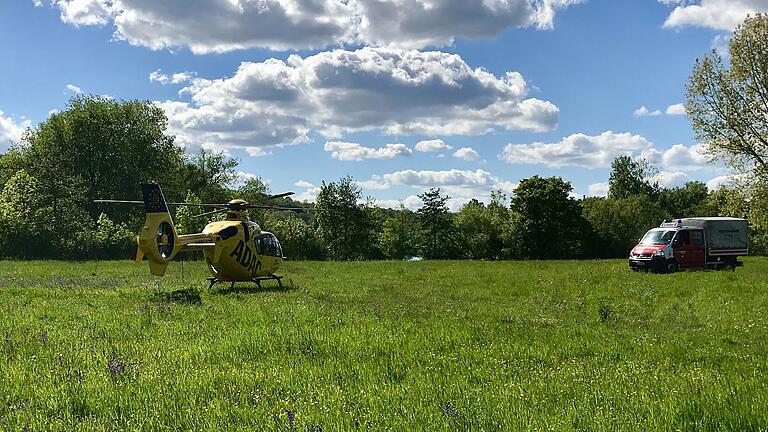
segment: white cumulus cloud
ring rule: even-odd
[[[77,95],[82,93],[82,92],[81,88],[72,84],[67,84],[65,87],[65,92],[68,92]]]
[[[179,84],[184,83],[189,81],[196,76],[194,73],[185,71],[168,75],[164,73],[159,69],[150,73],[149,78],[150,82],[155,82],[159,83],[163,85],[172,84]]]
[[[24,131],[31,126],[31,121],[25,120],[18,121],[12,117],[3,115],[5,114],[0,110],[0,151],[5,151],[14,143],[18,143],[22,138]]]
[[[312,183],[305,180],[298,180],[294,185],[305,190],[295,195],[294,198],[295,199],[302,202],[315,202],[316,198],[319,193],[321,188],[317,186]]]
[[[440,171],[426,170],[404,170],[373,177],[370,181],[357,183],[367,189],[387,189],[392,186],[405,186],[421,191],[431,188],[440,188],[442,193],[451,197],[448,202],[448,206],[452,211],[456,211],[469,200],[476,199],[488,203],[492,191],[500,190],[507,194],[512,194],[517,186],[517,184],[499,178],[486,171],[478,169],[474,171],[453,169]],[[406,204],[409,208],[414,209],[421,206],[421,201],[409,198],[405,198]],[[399,206],[399,200],[388,200],[385,205],[378,201],[379,205],[395,208]]]
[[[456,37],[479,38],[492,38],[508,28],[552,28],[557,10],[577,4],[584,0],[225,0],[165,0],[161,1],[139,0],[48,0],[49,4],[59,9],[62,21],[75,26],[114,24],[116,38],[155,50],[185,46],[197,54],[256,48],[265,48],[274,50],[313,49],[349,44],[357,44],[409,48],[419,48],[451,44]],[[42,4],[42,0],[35,0],[36,4]]]
[[[396,200],[376,200],[376,205],[383,208],[387,208],[399,210],[401,207],[401,205],[410,210],[414,211],[421,207],[423,204],[422,200],[416,195],[410,195],[402,199]]]
[[[403,185],[425,187],[456,186],[465,186],[480,187],[494,184],[494,177],[488,172],[480,169],[473,171],[452,169],[444,171],[433,171],[425,170],[421,171],[409,170],[400,171],[383,175],[383,179],[388,183],[394,185]]]
[[[659,150],[655,148],[650,148],[641,152],[640,156],[655,165],[658,165],[667,170],[685,170],[687,171],[708,168],[719,168],[709,163],[709,157],[705,155],[705,146],[698,144],[687,146],[681,144],[677,144],[665,150]]]
[[[246,147],[245,149],[248,155],[252,157],[261,157],[266,156],[271,153],[267,151],[260,147]],[[212,150],[216,150],[217,146],[215,145],[214,144]]]
[[[649,179],[653,182],[657,182],[661,186],[666,188],[677,187],[683,186],[686,182],[690,181],[690,177],[686,173],[679,171],[661,171]]]
[[[572,166],[578,166],[588,168],[608,167],[615,158],[624,155],[638,155],[644,150],[651,149],[652,143],[641,136],[628,133],[616,133],[608,131],[596,136],[590,136],[583,134],[575,134],[564,138],[558,143],[507,144],[499,158],[509,163],[524,164],[541,164],[553,167]]]
[[[731,175],[724,175],[715,177],[706,182],[707,187],[711,191],[715,191],[722,187],[739,187],[749,178],[749,174],[733,174]]]
[[[588,195],[595,197],[605,197],[608,195],[609,187],[609,183],[596,183],[588,186]]]
[[[758,12],[768,11],[768,0],[661,0],[662,3],[675,6],[663,25],[668,28],[678,28],[686,26],[694,26],[726,31],[731,31],[749,15],[753,15]]]
[[[60,16],[63,22],[76,26],[90,26],[94,25],[99,26],[104,25],[110,22],[114,16],[115,12],[113,2],[109,0],[50,0],[50,3],[58,7],[61,13]],[[35,6],[42,6],[42,0],[35,0]]]
[[[666,114],[672,116],[682,116],[686,115],[685,105],[682,103],[678,103],[680,104],[675,104],[668,106],[666,110]]]
[[[659,116],[662,114],[660,110],[649,110],[646,106],[642,106],[633,111],[633,115],[636,117],[652,117]]]
[[[307,142],[310,130],[330,138],[337,138],[346,133],[375,130],[398,135],[466,135],[481,134],[500,129],[513,130],[548,131],[556,126],[559,109],[549,102],[527,97],[528,87],[521,74],[512,71],[498,77],[480,68],[472,70],[459,55],[437,52],[427,52],[377,48],[364,48],[354,51],[338,50],[320,53],[304,58],[293,54],[286,62],[272,58],[261,63],[243,62],[232,77],[212,80],[195,78],[180,92],[191,97],[191,102],[167,101],[158,103],[168,115],[170,128],[182,144],[216,143],[224,147],[244,147]]]
[[[413,153],[406,145],[399,143],[386,144],[383,148],[375,148],[365,147],[357,143],[338,141],[330,141],[325,143],[324,147],[325,151],[331,153],[332,158],[344,161],[360,161],[370,159],[390,159],[399,156],[409,156]]]
[[[235,186],[237,186],[245,184],[248,180],[259,179],[260,177],[254,174],[242,171],[237,171],[235,174]]]
[[[615,158],[626,155],[635,158],[642,158],[669,171],[692,170],[713,167],[704,153],[704,146],[699,144],[688,146],[677,144],[667,149],[658,150],[651,141],[639,135],[608,131],[596,136],[577,134],[571,135],[556,143],[507,144],[499,157],[506,162],[514,164],[539,164],[552,167],[575,166],[587,168],[607,168]]]
[[[419,142],[415,145],[415,150],[418,152],[442,152],[453,148],[440,139],[434,139],[432,140],[423,140]]]
[[[709,158],[704,153],[705,146],[699,144],[693,145],[688,147],[680,144],[676,144],[662,153],[661,162],[662,167],[670,169],[687,169],[687,170],[703,168],[709,166]]]
[[[452,153],[454,157],[462,159],[468,161],[477,161],[481,159],[477,151],[470,147],[459,148],[456,152]]]

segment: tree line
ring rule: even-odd
[[[473,198],[456,213],[450,212],[446,204],[449,197],[442,194],[439,189],[430,189],[421,194],[422,205],[415,212],[402,207],[396,210],[380,209],[371,201],[362,203],[362,192],[350,176],[322,185],[315,204],[319,211],[306,220],[292,214],[273,220],[268,213],[263,224],[281,238],[287,251],[297,250],[304,251],[298,258],[348,260],[377,259],[405,259],[416,256],[429,259],[565,259],[626,257],[631,249],[648,229],[658,226],[664,219],[704,216],[750,217],[752,229],[752,252],[760,254],[768,253],[768,213],[768,189],[760,195],[725,186],[711,193],[703,182],[692,181],[681,187],[663,188],[653,181],[648,164],[623,155],[613,162],[607,197],[575,198],[570,183],[558,177],[543,178],[536,176],[522,180],[511,198],[500,191],[492,192],[488,205]]]
[[[571,184],[559,177],[523,179],[511,197],[495,190],[487,204],[473,198],[454,214],[447,209],[447,197],[438,189],[428,189],[419,196],[423,203],[415,212],[403,207],[394,210],[379,208],[373,200],[365,200],[361,189],[351,176],[322,184],[314,205],[283,198],[276,205],[316,208],[306,213],[251,210],[251,218],[278,236],[289,259],[345,260],[426,258],[431,259],[547,259],[624,257],[644,232],[664,219],[700,215],[752,216],[754,250],[765,251],[763,231],[768,194],[746,193],[741,189],[725,188],[711,193],[702,182],[690,182],[683,187],[663,188],[652,181],[653,168],[647,162],[624,156],[613,161],[607,197],[575,198]],[[168,202],[223,202],[239,197],[258,204],[271,190],[257,177],[236,186],[236,161],[223,155],[204,152],[188,155],[165,132],[166,120],[162,111],[151,103],[84,96],[71,100],[67,109],[49,117],[0,158],[0,255],[5,258],[63,258],[67,259],[128,258],[135,252],[134,233],[140,229],[144,220],[143,207],[93,203],[98,198],[137,198],[141,182],[154,181],[161,183]],[[179,233],[199,232],[212,219],[194,217],[201,211],[192,205],[172,209]]]
[[[251,218],[278,235],[289,258],[347,260],[420,257],[431,259],[557,259],[625,257],[640,235],[665,219],[695,216],[749,216],[753,253],[768,254],[768,49],[768,17],[759,14],[749,18],[733,32],[727,60],[714,51],[695,63],[686,91],[686,110],[695,134],[713,162],[721,162],[740,174],[738,184],[709,191],[702,182],[689,182],[682,187],[664,188],[653,181],[654,168],[646,161],[623,156],[613,161],[607,197],[572,197],[572,185],[559,177],[523,179],[512,196],[493,191],[487,204],[473,199],[453,214],[446,205],[448,198],[438,189],[428,189],[419,196],[423,202],[418,210],[378,208],[373,200],[365,200],[357,183],[350,176],[322,184],[314,206],[317,211],[300,214],[251,209]],[[66,259],[127,258],[135,252],[134,234],[143,225],[143,208],[92,203],[95,198],[140,197],[139,183],[153,181],[161,184],[168,201],[225,202],[235,197],[258,203],[270,190],[259,178],[237,184],[236,160],[206,151],[188,155],[167,132],[167,120],[162,110],[149,101],[119,101],[90,95],[72,98],[64,111],[52,114],[0,156],[0,258],[62,258]],[[194,217],[199,210],[191,206],[179,206],[173,215],[181,233],[198,232],[209,220]],[[313,207],[284,197],[279,205]]]

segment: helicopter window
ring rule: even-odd
[[[281,246],[277,238],[273,235],[272,236],[272,240],[274,248],[274,256],[281,257],[283,256],[283,254]]]
[[[261,236],[257,236],[259,237],[254,237],[254,241],[256,250],[257,255],[265,255],[265,237]]]
[[[256,247],[257,254],[261,255],[274,256],[282,256],[282,251],[280,245],[275,236],[270,234],[254,237],[255,248]]]
[[[233,226],[231,226],[219,231],[219,235],[221,236],[222,240],[225,240],[231,237],[236,235],[238,232],[237,227]]]

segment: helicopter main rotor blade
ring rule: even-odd
[[[259,205],[251,205],[249,204],[247,208],[275,210],[283,211],[287,211],[302,212],[306,210],[313,210],[299,207],[283,207],[279,206]]]
[[[198,203],[176,202],[168,202],[167,205],[187,206],[191,206],[213,208],[224,208],[228,206],[228,204],[218,204]],[[118,200],[102,199],[98,199],[93,201],[95,203],[110,203],[133,204],[139,204],[143,205],[145,201],[131,200]]]
[[[97,199],[92,202],[97,203],[116,203],[135,204],[144,204],[144,201],[121,200],[119,200]]]
[[[282,193],[273,195],[266,196],[262,199],[267,200],[271,200],[285,197],[296,194],[294,193],[296,192],[286,192]]]
[[[221,208],[226,207],[229,205],[227,204],[221,204],[199,203],[193,203],[183,202],[179,203],[173,202],[167,203],[169,205],[176,205],[193,206],[200,207],[217,208]]]
[[[225,208],[221,209],[218,209],[211,211],[195,215],[191,216],[194,218],[196,218],[211,215],[227,211],[229,210]]]

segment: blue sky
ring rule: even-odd
[[[675,186],[694,179],[715,184],[729,173],[724,168],[708,164],[681,109],[687,79],[696,58],[721,45],[735,25],[749,13],[768,9],[767,0],[214,0],[153,2],[146,0],[15,0],[0,3],[0,50],[6,67],[0,68],[0,148],[5,149],[27,127],[33,127],[78,92],[154,101],[168,113],[171,131],[190,152],[202,148],[226,152],[239,159],[242,176],[255,175],[267,180],[274,191],[295,190],[301,198],[312,199],[318,184],[349,174],[382,205],[417,204],[415,195],[434,185],[451,195],[453,209],[472,198],[487,199],[493,188],[512,193],[519,180],[533,175],[560,176],[572,182],[576,195],[603,195],[612,158],[622,154],[650,159],[658,168],[661,184]]]

